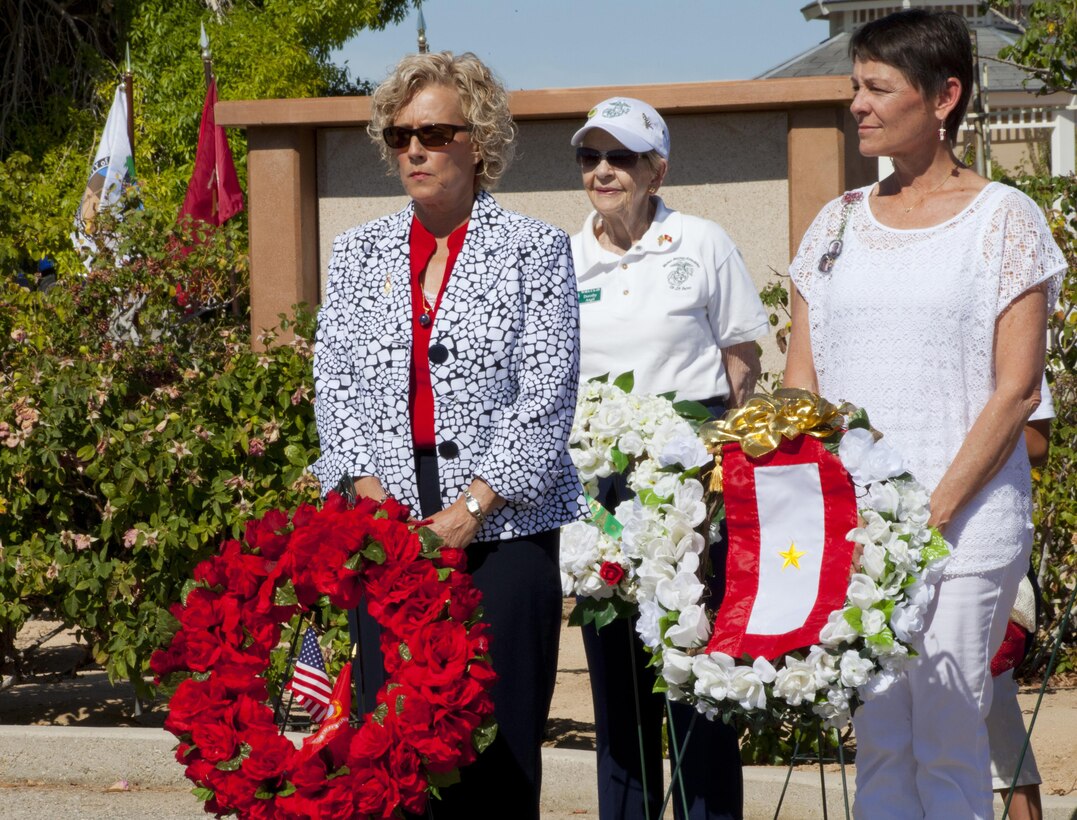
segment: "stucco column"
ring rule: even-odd
[[[292,315],[294,304],[305,303],[313,309],[317,304],[319,295],[316,160],[316,129],[283,125],[248,128],[249,217],[251,281],[251,327],[256,348],[258,334],[264,329],[279,326],[280,314]],[[281,340],[291,339],[291,332],[282,334]]]
[[[787,144],[789,192],[789,248],[790,258],[794,255],[807,229],[824,204],[847,190],[867,184],[878,178],[877,162],[863,157],[859,154],[855,123],[845,107],[821,108],[796,108],[789,111]]]

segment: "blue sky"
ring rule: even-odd
[[[799,10],[810,0],[544,0],[426,0],[423,9],[431,50],[473,51],[490,65],[510,90],[603,85],[742,79],[753,77],[827,38],[828,26],[824,21],[805,21]],[[416,15],[414,11],[401,24],[382,31],[364,31],[335,55],[337,62],[347,62],[353,78],[380,81],[402,55],[416,50]]]

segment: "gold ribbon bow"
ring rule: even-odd
[[[746,456],[756,458],[771,452],[777,448],[783,437],[792,440],[803,433],[821,439],[828,438],[843,426],[844,419],[841,409],[810,391],[783,387],[771,395],[755,394],[741,407],[726,414],[724,418],[705,422],[698,432],[708,451],[717,455],[723,442],[739,442]]]

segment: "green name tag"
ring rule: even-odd
[[[601,298],[601,288],[596,288],[594,289],[579,291],[578,296],[578,300],[580,304],[595,302],[599,301]]]

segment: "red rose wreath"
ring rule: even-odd
[[[244,544],[230,539],[216,556],[199,564],[184,602],[171,610],[181,625],[168,648],[155,653],[150,663],[159,680],[170,673],[187,673],[171,698],[165,727],[181,740],[176,753],[209,812],[255,818],[391,818],[424,811],[429,795],[456,779],[458,768],[469,764],[492,739],[495,729],[490,689],[495,679],[488,652],[486,626],[479,622],[481,593],[472,586],[463,549],[438,548],[436,538],[407,524],[408,510],[389,498],[379,506],[369,499],[352,506],[333,493],[321,509],[304,504],[289,518],[277,510],[247,525]],[[281,624],[313,606],[324,595],[340,609],[351,609],[365,596],[371,614],[381,626],[387,681],[377,695],[378,708],[356,729],[344,724],[325,744],[306,742],[300,750],[275,727],[264,674],[281,635]]]

